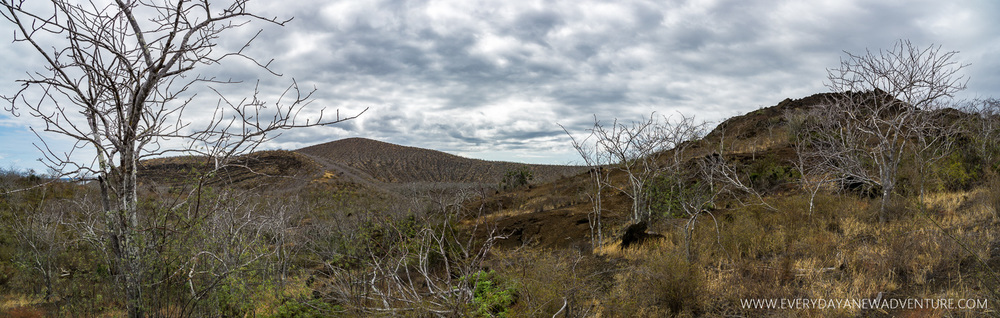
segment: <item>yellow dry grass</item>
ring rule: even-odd
[[[534,212],[534,211],[530,209],[517,208],[515,209],[504,209],[498,212],[493,213],[486,215],[473,219],[466,219],[461,221],[461,224],[465,225],[476,224],[490,224],[494,223],[498,220],[516,216],[521,215],[528,214]]]
[[[23,307],[29,307],[43,304],[45,303],[44,298],[40,295],[31,295],[25,294],[13,293],[2,296],[4,297],[0,301],[0,311],[5,311],[16,308]]]
[[[611,240],[603,245],[593,249],[593,254],[608,257],[632,260],[638,260],[648,258],[650,253],[661,252],[665,250],[674,250],[678,248],[673,242],[667,239],[657,239],[639,246],[622,249],[620,240]]]
[[[708,313],[734,311],[754,315],[767,311],[746,311],[738,306],[741,298],[868,299],[876,297],[954,299],[991,297],[980,287],[981,274],[970,273],[967,264],[972,257],[989,258],[989,243],[1000,240],[1000,229],[996,228],[993,214],[983,198],[991,192],[987,188],[967,192],[935,193],[926,196],[922,203],[930,208],[924,216],[915,204],[904,208],[912,211],[884,224],[879,224],[874,216],[879,206],[868,200],[845,196],[831,195],[817,199],[817,213],[808,216],[803,212],[808,198],[804,195],[771,199],[780,212],[755,212],[745,209],[728,211],[731,221],[722,225],[721,236],[717,236],[713,224],[699,224],[692,246],[698,251],[694,264],[701,274],[693,284],[706,299],[691,301],[696,306],[705,306]],[[634,267],[615,275],[616,285],[606,299],[600,301],[600,308],[610,308],[633,294],[635,286],[646,286],[644,280],[659,277],[648,272],[666,260],[684,258],[684,244],[678,243],[679,233],[672,233],[674,240],[664,239],[635,248],[622,250],[618,241],[594,248],[593,253],[607,258],[628,260]],[[875,314],[858,308],[819,309],[776,312],[778,316],[798,316],[837,317]],[[956,314],[938,310],[909,311],[892,310],[878,313],[885,315],[914,315],[922,317]],[[629,313],[642,316],[662,313],[662,307],[640,307]],[[971,255],[960,244],[967,246],[976,255]]]
[[[272,293],[263,293],[256,295],[254,300],[256,304],[254,311],[254,316],[265,317],[274,314],[277,308],[281,306],[283,299],[306,299],[311,297],[312,289],[307,286],[308,275],[302,275],[291,277],[285,281],[283,288],[280,292]]]
[[[972,191],[946,192],[934,192],[926,194],[923,199],[924,204],[929,207],[940,210],[944,210],[953,213],[972,196],[983,194],[986,192],[985,189],[980,188]]]

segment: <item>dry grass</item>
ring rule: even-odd
[[[477,219],[468,219],[461,222],[463,225],[480,224],[490,224],[495,222],[498,220],[531,213],[536,212],[535,210],[520,208],[514,208],[510,209],[505,209],[498,212],[485,215]]]
[[[254,302],[256,306],[254,310],[254,315],[260,317],[267,317],[274,314],[278,308],[282,305],[284,300],[289,299],[309,299],[312,295],[313,289],[307,286],[308,275],[299,275],[301,276],[292,277],[285,281],[282,290],[274,293],[264,293],[256,295]]]
[[[967,204],[968,194],[942,194],[928,198],[942,211],[929,217],[943,225],[944,230],[937,228],[926,218],[914,214],[886,224],[873,223],[869,212],[850,198],[833,207],[828,202],[820,209],[835,226],[820,230],[807,222],[794,223],[787,220],[780,226],[750,238],[758,250],[757,256],[744,254],[736,263],[744,266],[744,276],[726,277],[719,283],[744,287],[746,293],[739,297],[753,297],[761,291],[745,287],[754,285],[754,276],[771,278],[770,284],[758,286],[761,290],[771,289],[773,296],[837,299],[842,298],[871,298],[881,293],[899,298],[909,298],[929,294],[960,294],[961,298],[984,297],[981,292],[968,293],[970,286],[960,278],[970,270],[962,267],[972,258],[953,237],[965,242],[978,257],[988,257],[988,243],[997,241],[995,228],[976,226],[990,218],[980,206]],[[857,315],[861,312],[847,310],[820,313],[824,315]],[[770,259],[759,252],[775,252]],[[785,236],[785,246],[780,244],[779,236]],[[840,210],[840,215],[828,213]]]
[[[511,309],[510,317],[528,317],[551,316],[562,308],[564,304],[576,313],[588,312],[593,313],[595,302],[600,296],[604,284],[613,272],[602,270],[605,266],[597,259],[570,250],[526,249],[507,251],[497,250],[489,266],[502,277],[502,281],[494,282],[502,286],[513,287],[517,290],[517,301]]]
[[[707,217],[700,219],[694,231],[692,261],[686,259],[685,241],[679,226],[685,219],[661,221],[649,226],[667,238],[622,251],[614,233],[621,231],[622,222],[605,222],[606,244],[584,251],[522,247],[494,251],[489,264],[504,285],[517,290],[518,299],[510,309],[512,316],[551,316],[558,312],[574,316],[616,317],[707,316],[794,316],[835,317],[880,315],[920,317],[982,315],[984,311],[900,310],[873,311],[856,308],[769,310],[743,308],[742,299],[872,299],[879,296],[896,299],[989,298],[989,270],[977,264],[976,257],[997,263],[990,246],[1000,245],[1000,228],[991,202],[1000,189],[982,188],[967,192],[931,193],[921,200],[899,200],[893,206],[894,217],[886,224],[877,223],[878,202],[846,195],[820,193],[815,199],[815,211],[808,213],[809,196],[804,194],[784,194],[765,198],[777,211],[751,206],[714,211],[718,224]],[[544,206],[549,198],[568,194],[541,187],[522,191],[503,208],[473,221],[493,222],[534,213],[543,216],[534,206]],[[627,200],[615,196],[604,202],[610,209],[627,209]],[[580,203],[563,209],[584,212],[590,208],[589,203]],[[545,235],[565,235],[557,231]]]
[[[720,227],[710,221],[699,222],[694,233],[694,260],[686,261],[682,234],[671,225],[659,226],[673,231],[663,232],[668,238],[622,251],[619,242],[611,242],[593,249],[594,258],[606,261],[590,265],[591,274],[604,273],[604,284],[578,278],[588,269],[572,265],[586,262],[586,257],[572,260],[555,258],[514,260],[509,254],[499,254],[498,258],[529,269],[537,263],[536,280],[521,280],[521,288],[532,290],[537,285],[584,285],[599,292],[590,294],[588,314],[599,317],[656,317],[668,315],[810,316],[831,317],[880,315],[918,317],[977,316],[990,313],[985,311],[905,310],[866,310],[848,307],[819,309],[769,310],[743,308],[741,300],[758,298],[811,299],[872,299],[878,297],[897,299],[989,299],[988,269],[978,265],[974,258],[991,259],[990,246],[1000,242],[1000,232],[987,199],[998,190],[980,189],[969,192],[931,194],[922,202],[931,209],[924,216],[916,204],[900,205],[897,210],[906,212],[885,224],[878,224],[876,216],[877,204],[856,197],[822,194],[816,198],[816,211],[809,216],[807,195],[771,197],[768,201],[780,211],[776,212],[752,206],[716,212]],[[552,315],[559,306],[539,306],[535,299],[532,311],[522,312],[533,315]],[[561,304],[561,297],[551,293],[544,301]],[[572,272],[576,280],[567,277]]]
[[[0,311],[7,312],[19,308],[27,308],[41,305],[45,303],[44,297],[40,295],[31,295],[14,293],[3,295],[3,299],[0,299]]]
[[[613,240],[593,250],[594,255],[613,258],[622,259],[633,261],[647,258],[650,253],[657,253],[666,250],[674,250],[680,248],[672,240],[662,239],[660,240],[654,240],[648,243],[635,247],[631,247],[627,249],[621,249],[621,240]]]
[[[763,153],[773,148],[787,145],[788,143],[787,129],[775,129],[768,133],[759,134],[755,138],[735,140],[726,144],[724,149],[726,153],[742,153],[746,154],[751,153]]]

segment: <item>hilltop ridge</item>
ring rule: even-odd
[[[506,171],[521,168],[527,168],[533,173],[537,181],[543,182],[578,173],[585,168],[570,166],[528,164],[466,158],[440,151],[400,145],[364,138],[347,138],[298,149],[295,152],[307,155],[317,160],[340,165],[371,177],[373,181],[389,183],[428,182],[464,183],[498,183]]]

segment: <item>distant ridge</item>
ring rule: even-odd
[[[265,150],[237,157],[230,165],[217,171],[205,180],[207,185],[231,185],[243,188],[265,188],[269,187],[282,188],[300,186],[303,180],[311,179],[313,175],[319,172],[320,167],[305,155],[283,150]],[[206,173],[214,169],[214,162],[203,156],[177,156],[143,160],[139,165],[138,177],[145,182],[163,185],[186,185],[195,181]]]
[[[429,182],[470,183],[498,183],[508,170],[526,167],[534,174],[536,181],[542,182],[549,181],[581,172],[584,168],[574,166],[540,165],[493,161],[466,158],[439,151],[399,145],[363,138],[347,138],[303,148],[295,151],[322,161],[328,161],[333,164],[345,166],[366,174],[376,181],[390,183]]]

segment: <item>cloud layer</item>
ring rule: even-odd
[[[826,68],[837,66],[843,53],[890,47],[896,39],[908,39],[920,46],[939,44],[946,50],[960,50],[959,61],[972,64],[965,73],[970,77],[968,96],[1000,96],[1000,6],[990,1],[806,1],[466,1],[308,1],[256,3],[262,13],[295,18],[286,28],[267,27],[251,48],[251,55],[275,59],[273,67],[285,76],[265,79],[260,83],[278,92],[294,78],[305,87],[318,87],[312,106],[349,114],[371,107],[360,119],[336,126],[290,131],[267,146],[274,148],[294,149],[340,138],[358,136],[487,159],[560,164],[575,161],[567,138],[557,123],[581,134],[595,118],[633,120],[654,111],[667,114],[677,112],[715,122],[783,100],[825,91]],[[261,75],[238,63],[203,70],[243,79]],[[250,29],[222,42],[230,46]],[[1,48],[0,53],[7,57],[13,48]],[[14,86],[6,83],[3,93],[8,95]],[[0,78],[11,84],[9,75]]]

